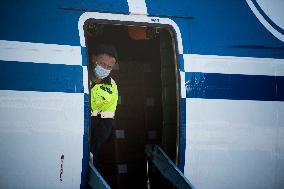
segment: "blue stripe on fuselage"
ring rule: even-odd
[[[185,74],[186,90],[186,97],[191,98],[221,99],[244,100],[276,101],[284,101],[284,76],[274,76],[252,75],[228,74],[209,73],[191,72]]]
[[[83,79],[82,66],[78,66],[58,64],[35,63],[13,62],[0,61],[0,90],[7,90],[30,91],[53,92],[78,93],[84,93],[83,84]]]
[[[209,73],[191,72],[185,72],[186,92],[186,97],[191,98],[222,99],[245,100],[277,101],[284,101],[284,76],[274,76],[252,75],[228,74]],[[0,61],[0,90],[36,91],[49,92],[83,93],[83,79],[82,66],[78,66],[58,64],[28,63],[18,62],[12,62]]]

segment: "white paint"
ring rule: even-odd
[[[83,79],[84,93],[89,94],[88,83],[88,71],[87,66],[83,66]]]
[[[54,44],[34,43],[28,42],[12,41],[0,40],[0,60],[7,61],[29,62],[36,63],[62,64],[71,65],[82,65],[81,51],[81,47],[79,46],[60,45]]]
[[[173,27],[174,31],[176,34],[179,54],[183,54],[183,49],[181,33],[179,28],[177,24],[172,20],[168,18],[150,17],[149,17],[145,15],[129,15],[117,14],[107,13],[89,12],[85,12],[80,16],[78,24],[79,35],[80,37],[80,42],[82,47],[86,47],[83,26],[86,20],[91,19],[91,18],[99,20],[101,19],[105,20],[120,21],[125,21],[135,23],[145,23],[154,24],[169,25]]]
[[[181,98],[186,98],[186,94],[185,79],[185,72],[180,72],[180,78],[181,92]]]
[[[284,42],[284,35],[279,32],[269,24],[256,8],[251,0],[246,0],[246,1],[250,8],[253,12],[257,18],[270,33],[271,33],[277,38],[283,42]],[[276,4],[272,7],[277,7],[278,5],[281,11],[282,12],[273,13],[273,11],[278,11],[278,9],[274,9],[274,10],[269,8],[264,9],[264,12],[266,9],[266,11],[270,10],[270,14],[276,15],[274,16],[276,17],[283,16],[283,8],[284,10],[283,0],[281,4],[280,2],[282,1],[278,0],[274,0],[273,2],[269,2]],[[281,19],[274,19],[273,21],[279,22],[281,20],[281,23],[278,24],[283,24]],[[266,4],[264,3],[262,3],[260,4],[262,8],[266,6]],[[273,19],[273,18],[274,17],[270,18]],[[281,28],[281,25],[280,26]]]
[[[187,110],[186,113],[186,141],[185,174],[192,182],[195,187],[201,189],[211,189],[220,188],[241,189],[248,188],[253,189],[266,188],[270,188],[274,189],[283,187],[284,181],[284,177],[283,173],[284,167],[284,141],[283,137],[284,131],[284,102],[231,100],[193,99],[189,98],[186,103]]]
[[[277,25],[281,28],[284,29],[284,17],[283,13],[284,7],[284,1],[282,0],[256,0],[258,4],[268,17]]]
[[[129,8],[129,12],[132,14],[143,14],[147,15],[147,8],[145,0],[127,0]]]
[[[61,93],[45,92],[3,91],[0,91],[0,147],[1,151],[0,156],[0,188],[80,188],[83,151],[84,107],[84,94],[80,93]],[[62,154],[64,155],[63,170],[63,181],[59,180],[61,159],[60,158]]]
[[[255,75],[281,76],[284,76],[284,59],[264,58],[242,57],[225,56],[209,55],[188,54],[184,54],[184,66],[185,72],[192,72],[215,73],[232,74]]]

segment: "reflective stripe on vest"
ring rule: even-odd
[[[96,110],[91,112],[91,116],[95,116],[100,115],[102,119],[103,118],[114,118],[115,114],[114,112],[100,112]]]

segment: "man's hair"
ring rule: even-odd
[[[101,44],[97,45],[94,49],[94,55],[97,56],[102,54],[106,54],[114,58],[115,58],[116,62],[118,58],[118,57],[116,49],[114,46],[115,45],[109,44]]]

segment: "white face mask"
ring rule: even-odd
[[[112,70],[108,70],[97,64],[95,68],[94,67],[93,71],[95,75],[98,79],[103,79],[109,75],[111,71]]]

